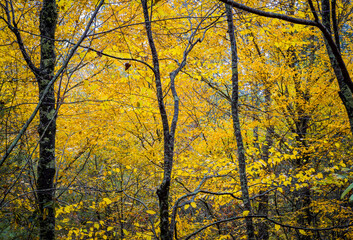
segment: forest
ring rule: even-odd
[[[57,240],[63,239],[210,240],[260,239],[265,240],[353,239],[353,145],[352,141],[353,127],[353,3],[349,0],[43,0],[0,0],[0,239]]]

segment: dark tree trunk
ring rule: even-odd
[[[55,109],[56,102],[54,88],[53,84],[67,66],[70,60],[79,46],[86,37],[96,15],[103,4],[104,0],[100,1],[80,39],[70,51],[68,57],[56,75],[54,73],[56,63],[55,46],[55,33],[58,16],[56,2],[55,0],[43,0],[39,19],[40,27],[40,45],[41,49],[40,60],[40,66],[38,69],[31,59],[24,44],[17,24],[14,10],[11,1],[5,1],[5,5],[0,6],[5,12],[8,20],[6,23],[9,29],[15,34],[18,46],[27,65],[34,74],[38,83],[39,95],[39,102],[37,106],[30,117],[26,122],[15,139],[6,151],[0,162],[0,166],[2,165],[15,147],[39,110],[40,117],[38,129],[39,138],[39,158],[37,170],[36,192],[39,211],[38,215],[39,227],[39,236],[41,240],[50,240],[55,239],[55,204],[54,200],[55,192],[54,183],[55,171],[55,147],[56,125],[56,117],[57,109]]]
[[[246,164],[245,151],[243,143],[240,125],[239,116],[239,109],[238,100],[239,96],[238,91],[238,66],[237,49],[235,35],[235,28],[233,23],[233,19],[232,8],[226,3],[226,8],[228,27],[228,31],[230,39],[231,46],[232,66],[232,92],[231,105],[233,124],[234,134],[236,139],[237,145],[239,172],[241,187],[242,197],[244,205],[244,210],[249,212],[250,215],[252,211],[248,190],[248,186],[246,172]],[[246,230],[248,239],[255,239],[254,228],[252,218],[245,218],[246,226]]]
[[[40,239],[45,240],[55,239],[55,217],[53,197],[54,197],[55,191],[53,182],[55,174],[55,148],[56,118],[54,85],[52,85],[49,91],[45,96],[44,100],[40,107],[40,121],[38,129],[40,140],[40,155],[37,172],[38,173],[37,186],[37,193],[39,205],[39,209]],[[44,0],[40,16],[41,50],[40,73],[36,76],[39,89],[39,100],[42,96],[45,89],[54,75],[54,70],[56,58],[55,53],[55,31],[57,20],[57,13],[55,0]]]
[[[157,195],[159,200],[160,230],[160,236],[161,240],[169,240],[173,239],[172,232],[170,229],[169,214],[169,197],[171,178],[173,160],[174,146],[174,136],[175,128],[169,129],[168,117],[167,114],[163,99],[163,95],[161,79],[160,75],[159,62],[158,56],[153,37],[152,33],[151,22],[148,11],[147,0],[142,0],[142,4],[145,21],[145,26],[149,44],[153,60],[153,66],[155,78],[155,82],[157,91],[157,97],[159,109],[163,127],[164,151],[164,173],[162,182],[157,190]]]

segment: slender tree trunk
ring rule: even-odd
[[[225,5],[226,9],[228,26],[228,31],[230,39],[231,46],[232,64],[232,94],[231,105],[233,124],[234,134],[236,139],[237,145],[238,158],[240,181],[241,185],[242,197],[244,205],[244,210],[249,212],[250,215],[252,211],[248,190],[248,186],[246,172],[246,164],[245,151],[243,143],[240,125],[239,116],[239,109],[238,100],[239,96],[238,91],[238,68],[237,49],[235,35],[234,33],[235,29],[233,22],[233,18],[232,9],[228,4]],[[247,235],[249,240],[255,239],[254,228],[252,218],[245,218],[246,225],[246,229]]]
[[[261,157],[265,163],[269,166],[268,163],[270,155],[270,151],[269,151],[273,144],[273,137],[274,129],[273,125],[270,124],[270,125],[266,127],[266,132],[265,141],[263,145],[262,146],[262,153]],[[263,195],[259,198],[259,201],[258,214],[268,216],[269,208],[269,198],[268,193]],[[269,234],[269,226],[267,222],[262,221],[258,225],[258,239],[264,240],[268,240],[270,235]],[[271,93],[267,86],[265,92],[265,111],[268,112],[270,107],[271,101]],[[269,113],[267,117],[270,122],[271,116]],[[270,172],[269,168],[268,166],[266,171]],[[260,192],[261,195],[264,192]]]
[[[147,0],[142,0],[142,4],[145,21],[145,26],[153,60],[154,71],[156,88],[157,90],[157,98],[163,127],[164,147],[164,173],[162,182],[157,190],[157,195],[159,200],[160,230],[160,236],[161,240],[169,240],[173,239],[172,232],[170,229],[169,212],[169,197],[171,178],[173,160],[174,146],[174,134],[175,128],[170,131],[169,126],[168,119],[163,99],[163,95],[162,86],[159,67],[159,61],[157,51],[154,42],[152,32],[151,23],[148,11]]]
[[[40,140],[40,155],[37,172],[38,173],[37,186],[37,193],[39,205],[40,240],[48,240],[55,239],[55,218],[53,196],[54,198],[55,191],[53,182],[55,174],[55,135],[56,131],[55,100],[54,86],[52,86],[46,95],[44,100],[40,107],[40,121],[38,129]],[[39,100],[42,96],[45,89],[54,75],[54,70],[56,58],[55,53],[55,45],[54,41],[55,37],[55,31],[57,20],[57,13],[55,0],[44,0],[40,16],[41,49],[40,73],[36,76],[39,88]]]
[[[270,87],[266,86],[264,90],[265,99],[264,103],[265,107],[266,117],[269,125],[266,128],[265,142],[262,145],[260,150],[260,144],[257,144],[256,148],[261,152],[261,158],[266,164],[265,170],[270,174],[271,170],[268,163],[269,159],[270,150],[273,144],[274,127],[271,123],[272,117],[270,113],[271,99],[271,94]],[[260,215],[268,216],[269,208],[269,194],[264,192],[268,189],[265,189],[265,191],[260,191],[259,194],[264,194],[259,197],[258,209],[257,213]],[[264,220],[259,222],[257,226],[257,239],[268,240],[270,235],[269,232],[269,224]],[[257,53],[260,58],[263,57],[259,47],[256,42],[253,35],[253,41]],[[265,75],[264,81],[266,77]]]

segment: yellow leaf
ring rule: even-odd
[[[90,88],[92,90],[94,90],[98,88],[98,86],[96,85],[91,85]]]
[[[243,212],[243,217],[245,217],[249,215],[250,211],[246,211],[248,210],[244,211]]]
[[[194,202],[193,201],[190,205],[194,208],[196,208],[196,203]]]
[[[275,230],[278,231],[279,231],[280,227],[280,225],[275,224]]]
[[[157,213],[156,212],[152,210],[148,210],[145,212],[152,215]]]
[[[108,198],[103,198],[103,201],[108,205],[113,202]]]
[[[186,205],[185,205],[184,209],[187,210],[188,209],[190,205],[188,204]]]
[[[108,226],[107,231],[110,231],[114,229],[113,227],[109,227]]]
[[[69,213],[70,213],[71,209],[70,210],[70,206],[66,206],[63,210],[64,212]]]
[[[99,224],[98,223],[94,223],[94,227],[97,229],[99,229]]]
[[[303,230],[301,229],[299,230],[300,234],[305,235],[307,235],[307,233]]]

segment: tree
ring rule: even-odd
[[[321,4],[322,10],[322,21],[321,23],[318,17],[317,12],[311,0],[307,0],[315,20],[309,20],[292,17],[287,15],[263,11],[229,0],[219,0],[230,5],[235,8],[249,12],[261,16],[278,19],[297,24],[317,27],[322,33],[330,60],[338,82],[340,87],[339,95],[345,107],[351,126],[351,132],[353,133],[353,117],[352,113],[353,99],[352,95],[353,89],[353,83],[339,49],[339,39],[336,18],[335,7],[331,7],[332,11],[332,18],[335,31],[335,38],[331,35],[330,12],[330,1],[326,0],[323,0]]]
[[[17,11],[16,6],[12,1],[6,1],[1,6],[5,16],[0,18],[14,34],[19,48],[28,67],[32,72],[37,80],[39,92],[39,102],[36,109],[21,130],[17,137],[6,151],[1,161],[2,166],[9,155],[38,111],[39,109],[40,120],[38,129],[39,137],[39,159],[37,172],[36,191],[39,210],[39,219],[40,239],[55,239],[55,204],[54,200],[55,192],[54,182],[55,172],[55,145],[56,123],[56,117],[58,109],[56,109],[56,100],[54,90],[54,82],[60,75],[65,68],[78,47],[87,35],[88,30],[103,1],[100,2],[85,32],[75,47],[71,51],[60,70],[54,75],[54,70],[56,62],[55,45],[55,33],[57,22],[57,9],[55,0],[44,0],[42,6],[39,17],[40,41],[41,50],[40,53],[40,68],[36,67],[24,45],[18,24],[17,16],[15,15]]]
[[[239,172],[240,181],[242,193],[242,197],[244,204],[244,209],[247,214],[252,213],[252,209],[249,196],[247,179],[246,172],[246,166],[245,151],[241,131],[239,116],[239,105],[238,101],[239,97],[238,69],[238,65],[237,46],[235,36],[235,28],[233,22],[233,17],[232,10],[230,5],[226,4],[227,19],[228,25],[228,31],[230,39],[231,50],[232,81],[232,90],[231,105],[234,135],[236,137],[237,145]],[[246,218],[247,231],[248,239],[255,239],[254,228],[252,218]]]
[[[174,223],[170,224],[169,215],[169,195],[172,177],[173,164],[176,129],[179,115],[179,98],[175,86],[175,79],[181,70],[185,67],[188,55],[197,43],[202,42],[201,38],[196,38],[195,36],[202,21],[198,25],[189,38],[188,43],[183,53],[183,57],[177,68],[170,73],[170,88],[173,98],[173,118],[169,126],[167,111],[165,106],[160,72],[158,55],[152,34],[150,14],[148,11],[149,8],[146,0],[142,0],[142,4],[145,21],[146,32],[153,60],[153,69],[157,94],[157,98],[163,129],[164,150],[163,175],[163,179],[157,191],[159,202],[160,230],[160,238],[163,240],[173,239],[173,235],[175,227]]]

